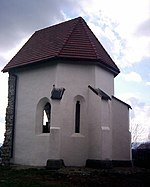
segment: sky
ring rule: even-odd
[[[150,79],[150,0],[82,0],[78,1],[72,0],[0,0],[0,69],[1,71],[4,67],[11,59],[35,31],[79,16],[83,17],[91,29],[119,68],[121,72],[115,79],[115,96],[131,105],[132,109],[130,112],[130,129],[132,132],[132,141],[146,141],[150,140]],[[8,88],[8,74],[0,72],[0,143],[3,143],[5,128],[5,113],[7,104]]]

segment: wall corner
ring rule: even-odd
[[[5,132],[5,136],[3,144],[2,153],[2,164],[5,165],[9,165],[10,163],[10,161],[13,155],[13,142],[14,134],[15,116],[15,110],[16,96],[16,92],[17,76],[13,74],[9,73],[8,86],[8,104],[6,110],[5,125],[6,129]]]

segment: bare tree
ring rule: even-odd
[[[130,126],[131,138],[131,142],[141,142],[145,137],[144,138],[145,130],[144,128],[143,125],[139,124],[131,124]]]

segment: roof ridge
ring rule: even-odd
[[[63,21],[63,22],[51,25],[44,28],[42,28],[38,30],[35,31],[35,33],[38,32],[43,31],[43,30],[51,28],[56,27],[60,25],[64,25],[63,24],[71,21],[71,22],[76,20],[77,19],[81,18],[83,17],[79,17],[65,21]]]
[[[88,25],[84,20],[83,18],[84,23],[88,26],[89,30],[90,31],[92,35],[96,40],[105,52],[107,56],[111,59],[116,67],[117,67],[110,55],[108,53],[98,39]],[[85,29],[85,33],[86,32],[91,44],[94,49],[94,53],[96,54],[97,59],[103,60],[100,58],[102,57],[100,57],[96,47],[93,42],[91,37],[89,35],[88,30]]]
[[[70,31],[63,44],[59,52],[58,51],[58,55],[60,55],[62,50],[63,50],[65,46],[72,34],[74,30],[79,22],[80,19],[84,19],[81,17],[77,17],[79,18],[75,18],[74,21],[76,21],[74,26]],[[74,20],[70,20],[68,21],[72,21]]]
[[[83,27],[86,33],[91,45],[94,49],[94,53],[95,53],[97,60],[98,58],[97,57],[99,56],[97,52],[96,48],[89,35],[86,29],[85,28],[84,24]],[[90,31],[90,33],[91,31],[94,36],[96,36],[94,34],[88,25],[83,18],[82,20],[86,26],[87,26]],[[96,37],[95,38],[98,40]],[[100,43],[100,42],[99,41],[99,43]]]
[[[79,60],[87,60],[93,62],[93,60],[98,64],[110,71],[115,75],[116,75],[120,72],[118,68],[98,39],[94,34],[86,22],[82,17],[78,17],[73,19],[47,27],[43,29],[36,31],[23,46],[14,57],[10,60],[8,64],[4,67],[3,72],[9,71],[14,68],[23,66],[37,62],[48,59],[51,60],[55,57],[60,58],[72,59]]]

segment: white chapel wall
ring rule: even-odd
[[[66,89],[63,98],[61,102],[61,109],[60,113],[62,114],[62,118],[61,121],[59,116],[59,118],[62,135],[61,136],[61,158],[65,160],[64,161],[66,165],[74,165],[78,166],[85,165],[86,160],[88,157],[88,102],[87,98],[88,94],[88,85],[94,83],[94,70],[93,66],[88,66],[80,65],[82,66],[71,64],[59,64],[57,68],[57,76],[56,83],[57,87],[63,87]],[[75,109],[76,101],[80,101],[81,112],[80,115],[80,133],[75,133]],[[60,103],[56,103],[57,107]],[[58,120],[56,117],[56,121]]]
[[[113,76],[104,70],[91,65],[80,65],[60,63],[56,65],[38,68],[20,72],[17,73],[18,77],[16,109],[15,146],[14,159],[14,163],[18,164],[33,165],[45,165],[48,158],[49,159],[64,159],[65,165],[84,166],[87,159],[111,159],[111,126],[108,111],[110,106],[109,102],[103,103],[100,97],[91,91],[88,87],[88,85],[101,89],[109,94],[113,94]],[[36,120],[38,115],[37,110],[38,103],[45,98],[51,105],[51,126],[50,133],[40,133],[41,131]],[[75,104],[79,99],[81,106],[81,112],[80,133],[75,133]],[[64,94],[61,100],[52,100],[50,97],[54,83],[56,88],[65,88]],[[106,151],[106,144],[108,148]]]
[[[119,101],[112,97],[112,128],[113,126],[112,133],[113,140],[112,141],[113,144],[112,148],[113,152],[112,156],[113,160],[129,160],[131,159],[130,150],[131,135],[129,131],[129,109],[127,105]]]
[[[111,97],[113,94],[114,96],[114,75],[111,73],[105,70],[98,66],[95,66],[95,88],[99,88]]]
[[[45,161],[49,158],[49,134],[40,134],[36,133],[36,112],[37,106],[40,100],[45,97],[50,99],[50,93],[52,89],[52,86],[55,81],[55,66],[50,66],[49,68],[45,67],[37,69],[33,69],[25,71],[17,72],[18,79],[16,101],[16,121],[15,126],[14,153],[14,162],[18,164],[33,165],[45,165]]]

